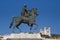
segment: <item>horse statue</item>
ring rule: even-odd
[[[35,27],[36,30],[38,26],[36,23],[36,20],[35,19],[38,14],[37,12],[37,8],[32,8],[29,12],[28,11],[29,15],[28,17],[22,16],[13,16],[11,22],[9,26],[9,28],[12,28],[12,32],[14,32],[15,26],[21,33],[21,28],[20,30],[19,25],[21,25],[21,23],[25,23],[26,24],[30,27],[30,32],[32,29],[33,25],[36,25],[36,29]],[[13,25],[13,23],[15,23],[14,26]],[[13,26],[13,28],[11,27]]]

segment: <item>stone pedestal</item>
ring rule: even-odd
[[[3,40],[41,40],[42,39],[40,35],[40,33],[23,33],[15,34],[17,33],[13,33],[9,35],[4,35],[3,38]]]

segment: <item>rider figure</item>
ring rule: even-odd
[[[27,6],[25,3],[22,11],[21,16],[28,17],[28,13]]]

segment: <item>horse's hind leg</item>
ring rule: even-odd
[[[14,31],[15,27],[15,25],[12,29],[12,33],[15,33]]]
[[[21,29],[17,26],[16,27],[21,33]]]
[[[20,20],[18,23],[17,21],[15,25],[17,29],[21,32],[21,28],[20,30],[19,25],[21,24]]]

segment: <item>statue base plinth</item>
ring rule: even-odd
[[[11,39],[16,40],[35,40],[39,39],[37,40],[41,39],[40,33],[23,33],[15,34],[17,33],[13,33],[9,35],[5,35],[4,34],[3,39],[9,39],[13,40]]]
[[[43,39],[38,39],[34,38],[30,39],[32,38],[9,38],[6,40],[41,40]]]

